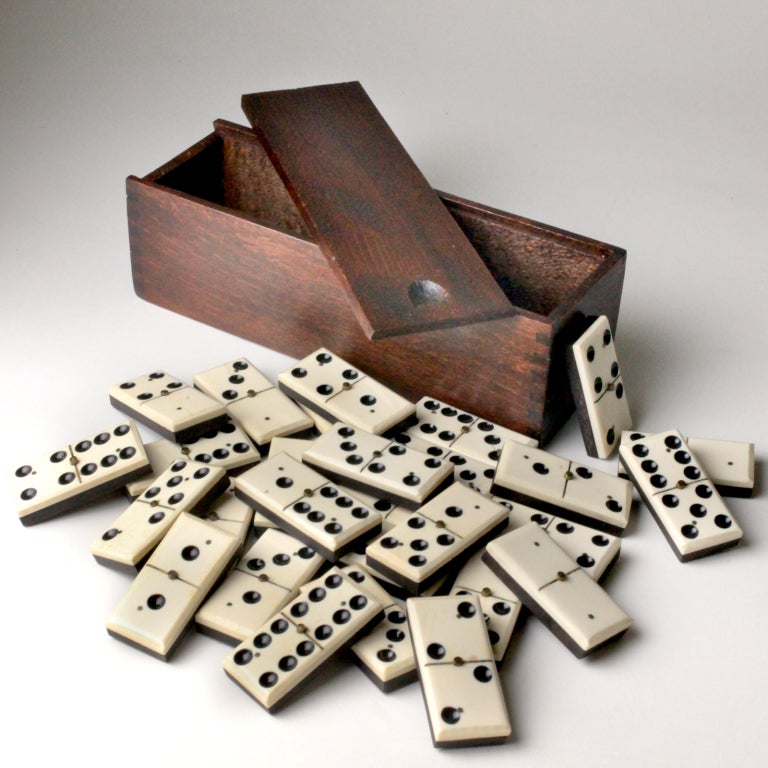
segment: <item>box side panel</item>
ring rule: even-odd
[[[127,182],[130,244],[135,290],[145,300],[299,359],[324,345],[412,400],[429,395],[546,442],[572,413],[573,403],[564,363],[566,346],[591,315],[606,314],[616,327],[625,262],[622,250],[613,264],[603,264],[583,281],[574,303],[561,302],[550,318],[523,310],[507,318],[374,340],[368,339],[359,325],[345,291],[316,243],[277,230],[249,216],[131,176]],[[481,216],[473,225],[482,237]]]
[[[299,359],[324,345],[413,400],[429,394],[541,440],[544,423],[543,405],[548,377],[550,333],[547,324],[523,314],[497,320],[370,341],[361,330],[342,288],[316,245],[284,234],[244,217],[135,178],[128,179],[128,212],[131,254],[135,291],[143,299]]]
[[[135,292],[143,299],[230,332],[292,355],[306,354],[337,326],[336,316],[341,299],[338,287],[317,247],[310,242],[261,224],[249,217],[139,179],[129,178],[127,182],[127,202],[131,259]]]

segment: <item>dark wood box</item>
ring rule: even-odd
[[[574,410],[565,363],[565,346],[585,327],[587,318],[604,313],[616,327],[627,254],[623,249],[443,193],[436,194],[478,256],[478,263],[502,291],[509,308],[500,316],[482,317],[483,306],[464,322],[460,317],[429,329],[403,330],[379,336],[362,321],[338,265],[321,248],[274,161],[272,150],[258,131],[218,119],[212,133],[149,175],[126,179],[131,260],[135,291],[143,299],[299,359],[323,345],[413,400],[429,395],[534,437],[544,445]],[[416,307],[442,302],[439,283],[409,278],[411,303]]]

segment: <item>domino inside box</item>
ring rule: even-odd
[[[320,164],[317,179],[291,179],[263,127],[247,128],[218,119],[212,133],[147,176],[127,178],[128,217],[133,278],[136,294],[149,301],[299,359],[324,345],[414,401],[429,394],[546,443],[574,409],[565,363],[565,348],[592,315],[606,315],[615,328],[619,310],[626,255],[623,249],[447,194],[428,191],[450,215],[451,225],[468,245],[468,262],[419,242],[400,242],[402,224],[390,227],[366,197],[391,198],[402,168],[404,177],[414,169],[387,156],[388,179],[372,191],[339,189],[339,177]],[[306,210],[303,195],[318,191],[346,202],[349,228],[323,228],[321,217]],[[392,230],[394,254],[337,257],[329,240],[344,236],[354,247],[371,235],[387,238]],[[378,114],[366,115],[353,140],[370,143],[373,156],[388,128]],[[332,97],[340,91],[348,102],[368,104],[357,83],[329,87]],[[339,112],[330,113],[328,133],[335,141],[334,122]],[[265,116],[270,101],[258,103],[257,117]],[[408,197],[393,202],[410,214]],[[301,89],[303,99],[314,98],[314,89]],[[276,112],[274,123],[280,129],[281,113]]]

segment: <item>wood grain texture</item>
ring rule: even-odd
[[[250,177],[238,167],[248,142],[255,144],[248,156],[264,155],[253,130],[217,120],[214,133],[144,178],[127,177],[127,198],[131,257],[135,291],[143,299],[299,359],[323,345],[413,401],[428,394],[545,443],[574,410],[565,363],[565,348],[586,326],[586,318],[605,313],[616,326],[625,266],[625,252],[619,248],[440,192],[443,205],[478,251],[481,262],[514,301],[514,312],[508,317],[370,340],[360,326],[346,289],[316,243],[301,228],[289,196],[274,175],[258,183],[265,196],[258,215],[231,206],[249,198]],[[237,153],[224,151],[235,140],[241,148]],[[229,179],[228,199],[221,179]]]
[[[244,95],[242,105],[315,239],[333,267],[367,336],[372,339],[510,315],[514,311],[502,289],[482,266],[478,256],[358,82]]]

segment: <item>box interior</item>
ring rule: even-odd
[[[541,316],[548,316],[570,301],[592,274],[602,266],[611,267],[617,257],[616,251],[609,246],[508,214],[490,211],[444,195],[443,201],[513,306]],[[155,183],[256,218],[259,222],[311,240],[312,236],[264,148],[252,131],[237,126],[227,127],[217,123],[213,141],[201,142],[199,151],[187,153],[181,162],[172,163],[150,176]]]

